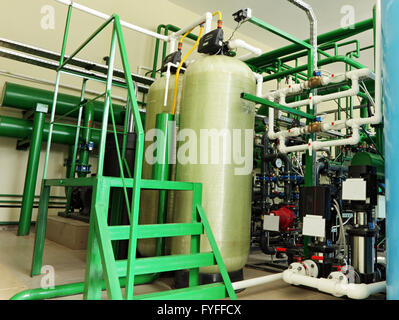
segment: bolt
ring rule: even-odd
[[[343,280],[343,276],[341,276],[340,275],[339,280]]]
[[[328,278],[328,279],[332,279],[332,278],[331,274]]]
[[[311,268],[314,268],[314,266],[315,265],[311,264]]]
[[[292,269],[292,265],[291,266],[290,264],[289,269]]]
[[[302,267],[298,267],[297,270],[300,271],[302,270]]]

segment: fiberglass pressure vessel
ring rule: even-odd
[[[248,257],[250,244],[251,196],[251,177],[253,161],[253,135],[255,108],[254,104],[240,98],[242,92],[256,94],[256,79],[248,66],[235,58],[224,56],[203,56],[187,67],[183,87],[183,94],[180,115],[180,135],[185,131],[191,138],[184,140],[181,135],[177,155],[176,181],[182,181],[203,183],[202,204],[210,224],[228,272],[240,278]],[[192,222],[192,192],[177,192],[175,200],[174,223]],[[186,254],[190,252],[190,236],[172,238],[172,254]],[[219,277],[219,270],[217,266],[199,268],[203,283]],[[201,252],[211,251],[207,238],[201,235]],[[176,275],[176,286],[179,281],[179,271]],[[180,273],[182,279],[187,275]],[[189,157],[184,160],[182,156]],[[215,144],[217,139],[219,145]]]
[[[156,80],[151,86],[148,93],[146,112],[145,131],[146,135],[150,130],[155,128],[156,124],[156,115],[160,113],[172,113],[174,91],[176,75],[172,74],[170,77],[168,89],[167,103],[164,107],[165,90],[166,84],[166,77],[162,77]],[[139,224],[157,224],[159,190],[142,190],[141,194]],[[152,152],[146,152],[147,149],[154,141],[145,141],[144,148],[144,155],[142,179],[152,179],[152,173],[153,165],[146,160],[152,160],[154,156]],[[155,255],[156,239],[142,239],[138,241],[138,248],[141,255],[146,256],[151,256]],[[180,108],[181,94],[183,78],[184,76],[180,74],[178,82],[178,91],[176,107],[176,115],[178,115]],[[174,181],[174,174],[175,170],[174,165],[171,165],[170,170],[170,178]],[[167,222],[170,222],[172,218],[167,214]],[[171,200],[169,199],[168,205],[171,205]],[[169,198],[172,196],[169,191]],[[169,252],[167,248],[165,252]]]

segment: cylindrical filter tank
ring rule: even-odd
[[[179,145],[177,156],[176,181],[182,181],[203,183],[202,203],[227,269],[228,273],[241,272],[247,260],[250,246],[251,194],[251,175],[253,163],[253,136],[255,105],[240,98],[242,92],[256,94],[256,80],[248,66],[235,58],[224,56],[202,56],[187,68],[184,83],[180,118]],[[192,222],[192,192],[176,192],[174,218],[175,223]],[[186,254],[190,252],[190,236],[172,238],[172,254]],[[220,272],[217,266],[199,268],[203,279],[216,279]],[[201,235],[201,252],[212,251],[207,238]],[[184,281],[185,275],[177,273],[176,282]]]
[[[146,110],[145,133],[147,137],[150,130],[155,129],[156,125],[156,116],[160,113],[172,113],[174,92],[176,75],[171,74],[169,81],[166,107],[164,104],[165,94],[165,90],[167,83],[166,77],[162,77],[156,80],[151,86],[148,93]],[[158,210],[159,190],[142,190],[141,194],[139,224],[157,224]],[[144,148],[144,157],[142,179],[152,179],[153,166],[152,164],[154,155],[150,146],[155,142],[151,141],[145,141]],[[142,239],[138,241],[138,249],[141,255],[146,256],[155,256],[156,239]],[[177,118],[180,111],[180,106],[182,85],[184,76],[180,73],[178,81],[178,88],[176,110],[175,114]],[[175,167],[171,164],[170,171],[170,179],[174,181]],[[168,191],[168,208],[174,204],[171,203],[173,194]],[[171,222],[173,218],[167,209],[167,222]],[[169,246],[168,238],[165,245]],[[171,250],[167,248],[166,250],[167,254]]]

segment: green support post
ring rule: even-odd
[[[43,135],[43,131],[46,113],[48,112],[48,105],[37,104],[35,112],[33,130],[27,167],[22,205],[19,222],[18,232],[18,236],[24,236],[29,234],[30,230],[35,192],[38,172]]]
[[[84,120],[83,125],[84,127],[82,131],[81,143],[82,145],[80,149],[79,160],[79,164],[83,166],[89,166],[89,161],[90,151],[88,150],[88,146],[91,141],[91,137],[92,127],[94,119],[94,108],[93,104],[89,102],[85,105],[84,112]],[[83,172],[79,172],[77,177],[86,177],[87,173]]]
[[[157,160],[153,166],[152,178],[155,180],[165,181],[169,180],[170,167],[169,164],[169,153],[171,146],[172,140],[171,129],[170,125],[173,120],[173,115],[168,113],[164,113],[156,115],[156,129],[160,130],[162,133],[161,137],[157,137],[162,139],[162,141],[157,140],[156,158]],[[162,224],[166,222],[167,194],[167,190],[159,190],[158,214],[158,218],[157,223]],[[159,256],[164,254],[164,238],[158,238],[156,246],[156,255]]]

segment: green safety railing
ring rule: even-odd
[[[103,24],[71,55],[65,60],[65,55],[72,10],[71,4],[68,10],[60,61],[57,74],[44,168],[41,194],[32,264],[32,275],[38,275],[41,271],[50,191],[51,187],[65,187],[69,190],[77,186],[92,187],[92,200],[84,288],[84,299],[100,299],[104,284],[109,299],[156,299],[161,297],[179,299],[206,298],[210,299],[227,297],[237,299],[232,285],[201,203],[202,199],[202,184],[159,180],[142,180],[142,173],[144,146],[144,131],[139,111],[119,17],[114,14]],[[86,84],[87,80],[96,80],[73,71],[65,70],[65,66],[77,55],[101,32],[109,25],[113,26],[109,57],[104,104],[104,109],[100,136],[97,173],[95,177],[80,176],[75,178],[74,164],[70,169],[69,176],[65,179],[47,179],[48,164],[53,130],[60,77],[63,73],[83,77],[81,100],[73,155],[76,160],[83,108],[87,105],[84,98]],[[193,192],[193,202],[192,223],[184,224],[166,224],[161,221],[155,225],[138,225],[141,189],[174,190],[185,190]],[[138,238],[161,238],[174,236],[191,236],[191,249],[189,255],[159,256],[138,259],[136,255]],[[124,137],[122,151],[119,146],[111,96],[111,89],[113,85],[113,72],[117,46],[118,46],[125,76],[128,100],[123,133]],[[190,269],[189,287],[182,289],[135,297],[134,292],[134,284],[143,283],[143,276],[150,280],[163,271]],[[114,225],[108,226],[107,221],[111,188],[118,188],[123,190],[126,205],[130,221],[129,225]],[[111,117],[112,130],[116,145],[116,151],[120,173],[119,177],[104,177],[105,148],[109,113]],[[134,170],[133,175],[129,172],[129,178],[125,177],[124,166],[128,169],[126,161],[126,138],[128,131],[128,117],[130,109],[132,113],[136,138]],[[199,267],[217,264],[224,283],[199,286]],[[129,240],[128,255],[127,260],[115,260],[113,241]],[[212,252],[200,252],[200,236],[205,233],[212,248]],[[81,291],[81,283],[65,288],[69,292]],[[125,295],[122,295],[120,277],[124,277]],[[132,189],[132,197],[130,201],[127,191],[128,187]],[[52,296],[65,291],[59,288]],[[40,296],[40,292],[34,291],[33,296]],[[24,293],[18,297],[27,298]]]

